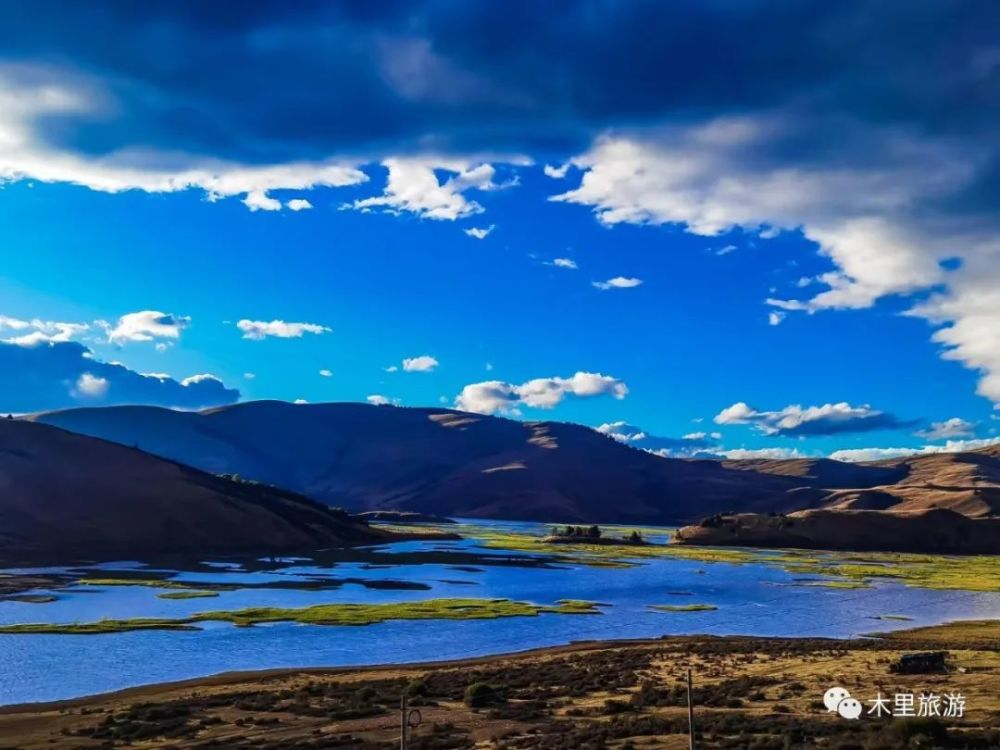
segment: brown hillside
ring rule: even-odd
[[[82,559],[146,559],[161,555],[260,554],[314,550],[320,547],[378,541],[383,536],[358,521],[291,492],[219,478],[136,450],[37,423],[0,419],[0,558],[6,561],[45,561]]]

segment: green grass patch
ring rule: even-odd
[[[165,579],[151,578],[81,578],[75,583],[82,585],[104,587],[127,586],[139,586],[155,588],[176,589],[189,589],[190,585],[183,582]]]
[[[865,580],[829,580],[818,579],[814,580],[796,581],[793,585],[799,586],[840,589],[855,589],[870,588],[871,584]]]
[[[157,594],[157,598],[175,600],[202,598],[211,598],[220,596],[217,591],[199,590],[180,590],[176,591],[171,591]]]
[[[668,544],[631,545],[572,543],[547,543],[542,539],[551,527],[541,528],[538,533],[504,531],[468,524],[458,525],[463,536],[474,538],[484,547],[542,555],[557,563],[619,568],[632,567],[649,558],[670,558],[695,562],[733,564],[760,564],[778,567],[792,574],[831,577],[829,581],[813,584],[836,589],[864,588],[879,580],[891,580],[907,586],[932,589],[994,592],[1000,590],[1000,556],[951,556],[905,553],[883,553],[831,552],[795,549],[766,549]],[[616,532],[624,534],[631,527],[613,527]],[[668,530],[660,528],[656,531],[661,534]]]
[[[648,605],[648,608],[653,611],[674,613],[689,612],[714,611],[718,609],[717,605],[705,604],[687,604],[683,605]]]
[[[229,622],[242,628],[265,623],[288,622],[315,625],[341,625],[360,626],[395,620],[471,620],[531,616],[546,614],[601,614],[595,603],[578,600],[561,600],[552,605],[541,605],[504,599],[434,599],[423,601],[377,604],[325,604],[299,608],[262,607],[228,611],[209,611],[178,619],[141,618],[126,620],[103,620],[93,623],[55,624],[25,624],[0,626],[0,634],[29,633],[37,634],[58,633],[92,634],[157,629],[182,630],[197,629],[197,623],[211,621]]]
[[[198,628],[182,620],[151,618],[134,618],[126,620],[104,619],[95,622],[60,624],[38,623],[7,625],[0,627],[0,634],[76,634],[91,635],[143,630],[197,630]]]
[[[53,595],[43,594],[18,594],[0,598],[0,601],[12,601],[24,603],[39,604],[50,603],[56,601],[57,597]]]

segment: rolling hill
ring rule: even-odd
[[[811,491],[785,496],[802,485],[797,479],[729,468],[716,461],[674,461],[635,450],[581,425],[546,422],[524,422],[441,409],[403,408],[352,403],[298,405],[263,400],[198,412],[179,412],[153,407],[116,407],[55,412],[37,416],[38,421],[142,449],[209,472],[235,474],[302,493],[328,504],[354,510],[400,510],[442,515],[552,521],[619,521],[671,523],[694,520],[731,507],[747,510],[800,507],[803,500],[817,502],[825,493]]]
[[[187,556],[290,553],[327,547],[381,541],[386,535],[359,521],[292,492],[214,476],[140,451],[46,425],[19,420],[0,419],[0,558],[7,562],[55,562],[85,559],[148,559],[163,555]]]
[[[66,410],[34,416],[36,421],[131,446],[213,473],[234,474],[293,490],[328,504],[358,511],[387,510],[458,516],[571,522],[689,523],[719,512],[786,512],[810,508],[908,510],[948,507],[970,516],[993,515],[1000,509],[1000,460],[994,451],[914,457],[866,464],[850,464],[823,459],[721,461],[668,459],[630,448],[581,425],[550,422],[523,422],[438,408],[407,408],[350,403],[310,404],[258,401],[197,412],[180,412],[154,407],[116,407]]]
[[[875,510],[804,510],[785,515],[755,514],[738,514],[710,517],[698,525],[686,526],[677,531],[676,542],[715,546],[721,545],[838,550],[911,552],[929,554],[1000,554],[1000,517],[970,518],[955,511],[939,508],[897,512],[883,512]]]

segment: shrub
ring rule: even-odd
[[[480,708],[497,704],[503,702],[501,695],[495,687],[487,683],[481,682],[477,682],[469,685],[466,689],[464,696],[464,701],[467,706],[471,708]]]

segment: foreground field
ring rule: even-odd
[[[134,689],[111,695],[39,706],[11,707],[0,711],[0,747],[36,748],[141,747],[240,748],[350,748],[354,750],[386,750],[399,747],[399,699],[404,690],[423,715],[423,723],[412,732],[410,748],[582,749],[687,748],[684,671],[693,670],[698,748],[784,748],[815,747],[868,750],[895,748],[999,748],[1000,740],[1000,622],[989,621],[903,631],[882,638],[850,640],[675,637],[652,641],[577,645],[504,657],[438,664],[356,670],[302,670],[224,676],[179,684]],[[962,695],[963,716],[905,719],[867,716],[853,722],[827,712],[822,695],[832,686],[843,686],[867,706],[880,693],[892,702],[894,694]],[[941,674],[898,675],[889,668],[902,654],[923,649],[948,649],[949,671]]]

